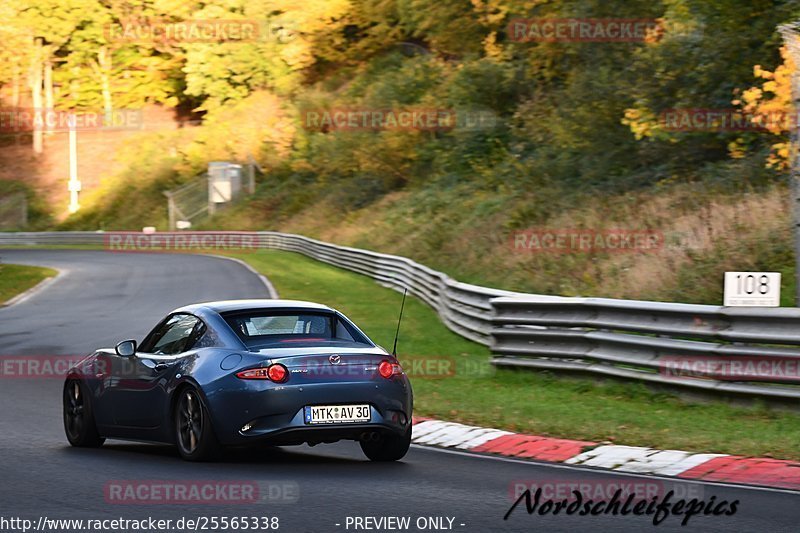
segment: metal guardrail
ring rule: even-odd
[[[459,282],[442,273],[403,257],[336,245],[301,236],[274,232],[260,232],[262,244],[267,248],[297,252],[326,263],[363,274],[374,279],[382,285],[397,290],[408,288],[409,293],[421,299],[435,310],[448,328],[462,336],[484,345],[489,345],[492,326],[492,310],[490,302],[492,298],[522,295],[509,291],[486,288]]]
[[[800,329],[800,308],[730,308],[717,306],[593,298],[545,298],[530,296],[493,299],[492,364],[503,367],[521,367],[564,372],[582,372],[722,393],[754,395],[778,399],[800,399]]]
[[[562,372],[580,372],[690,388],[718,393],[731,393],[792,400],[800,397],[800,308],[727,308],[718,306],[593,298],[578,298],[523,294],[462,283],[407,258],[336,245],[297,235],[274,232],[257,232],[259,244],[265,248],[296,252],[326,263],[368,276],[384,286],[399,290],[405,289],[432,307],[449,329],[471,340],[490,347],[493,353],[492,364],[501,367],[531,368]],[[46,245],[69,244],[103,245],[107,238],[103,232],[0,233],[0,245]],[[754,362],[772,364],[772,373],[745,376],[730,372],[732,364]],[[701,375],[676,373],[675,361],[723,363],[709,366]]]
[[[266,248],[296,252],[326,263],[368,276],[387,287],[399,290],[407,287],[410,294],[418,297],[434,309],[448,328],[462,336],[484,345],[489,345],[492,326],[490,299],[497,297],[520,295],[513,292],[481,287],[458,282],[444,274],[406,258],[359,249],[340,246],[298,235],[269,232],[257,232],[259,245]],[[0,245],[103,245],[107,240],[108,233],[98,232],[0,232]]]

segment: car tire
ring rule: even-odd
[[[410,446],[411,440],[411,425],[403,435],[391,434],[383,434],[379,440],[360,441],[361,449],[369,460],[381,462],[396,461],[402,459],[406,454]]]
[[[100,436],[97,429],[90,398],[87,388],[83,382],[77,379],[70,379],[65,382],[62,398],[64,427],[66,436],[71,445],[77,447],[100,447],[106,440]]]
[[[193,388],[183,388],[178,394],[173,418],[175,426],[175,440],[181,457],[188,461],[207,461],[215,459],[221,449],[214,433],[209,413],[198,391]]]

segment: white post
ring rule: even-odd
[[[69,213],[74,213],[78,211],[80,207],[79,202],[79,193],[81,189],[81,183],[78,178],[77,163],[76,119],[74,114],[70,114],[69,119],[69,175],[68,190],[70,194]]]
[[[214,178],[212,174],[209,169],[207,180],[208,186],[208,199],[207,212],[210,216],[215,214],[215,203],[214,201],[216,196],[214,190]]]
[[[796,122],[792,120],[792,128],[790,132],[790,167],[789,171],[790,191],[793,201],[793,234],[795,258],[795,306],[800,307],[800,155],[799,151],[800,145],[800,130]],[[800,42],[798,22],[780,25],[778,29],[782,36],[783,40],[796,64],[800,58]],[[791,76],[792,111],[796,118],[800,113],[800,75],[795,71]]]
[[[168,222],[170,231],[174,231],[176,228],[176,223],[175,202],[171,192],[170,191],[166,191],[162,193],[168,198]]]

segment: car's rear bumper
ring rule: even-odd
[[[398,376],[389,380],[384,379],[350,382],[316,383],[280,386],[273,383],[241,380],[237,388],[224,387],[206,395],[216,435],[221,443],[231,445],[260,441],[276,444],[291,444],[329,442],[345,439],[360,440],[371,432],[402,434],[406,432],[411,423],[413,399],[410,384],[405,376]],[[316,405],[350,405],[369,404],[371,413],[369,422],[320,424],[307,424],[304,418],[304,407]]]
[[[241,444],[258,443],[273,445],[286,445],[330,443],[342,440],[362,440],[374,435],[392,434],[401,435],[408,429],[399,425],[393,425],[373,423],[354,424],[320,425],[312,426],[283,428],[266,433],[250,434],[245,435],[245,439],[237,441]]]

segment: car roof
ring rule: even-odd
[[[333,312],[334,309],[318,303],[296,300],[272,299],[243,299],[241,300],[232,300],[216,301],[193,304],[176,309],[173,313],[178,312],[186,312],[195,313],[202,310],[209,310],[218,313],[223,313],[232,311],[262,309],[266,310],[273,309],[301,309]]]

